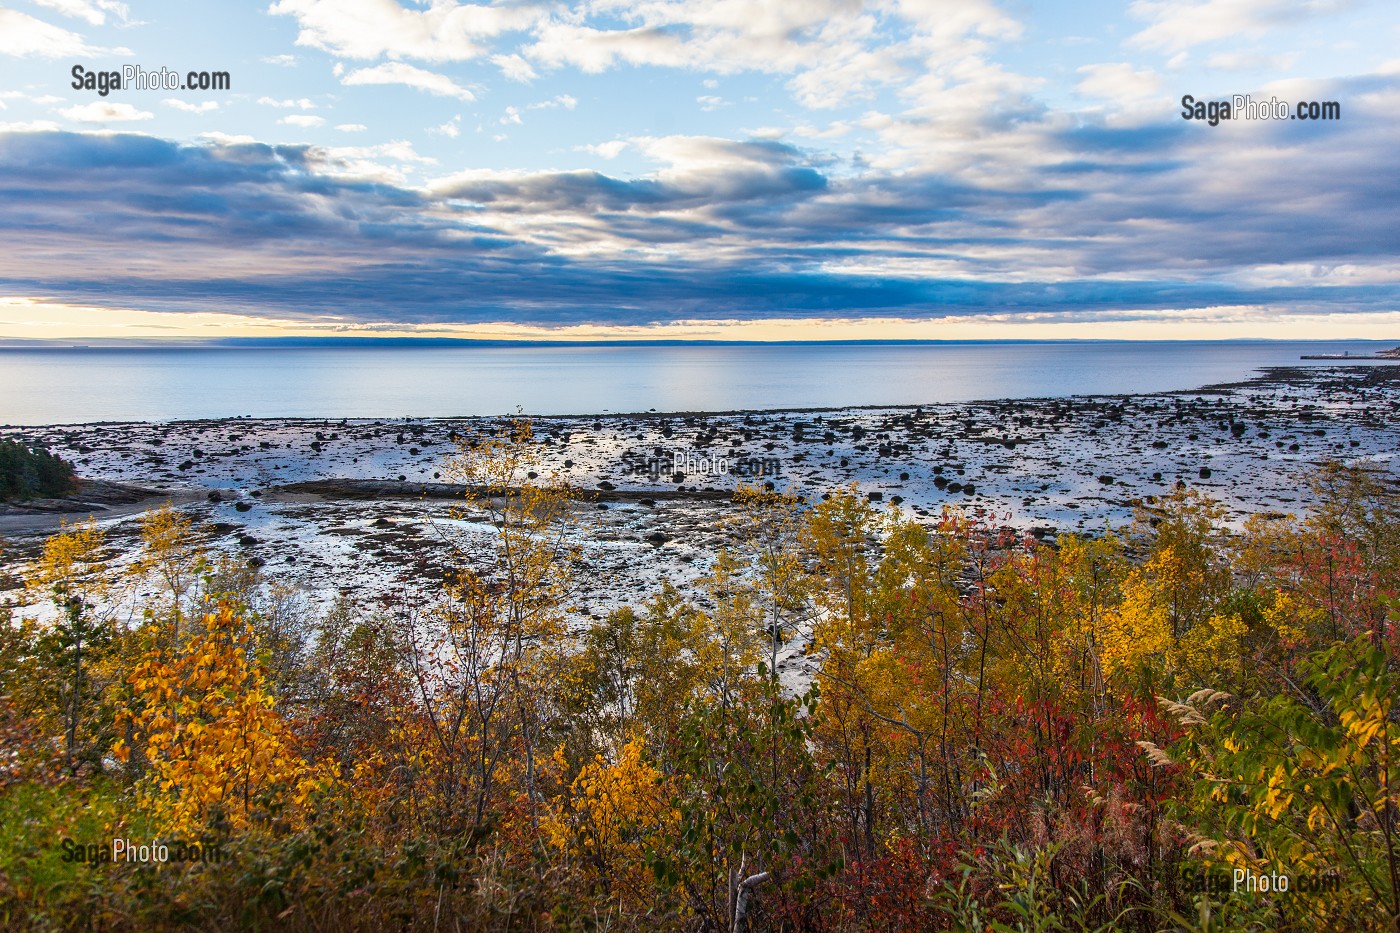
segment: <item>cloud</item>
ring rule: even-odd
[[[837,0],[812,0],[802,3],[752,5],[726,0],[643,0],[605,3],[586,9],[600,15],[560,15],[541,22],[520,54],[542,68],[572,67],[591,74],[622,66],[652,66],[730,74],[749,72],[789,75],[788,87],[800,104],[810,108],[834,108],[872,96],[882,87],[905,87],[920,74],[945,68],[967,73],[968,65],[984,53],[988,42],[1018,36],[1020,27],[988,0],[969,0],[954,7],[934,0],[899,0],[879,5]]]
[[[507,106],[503,115],[499,119],[499,123],[505,125],[509,125],[513,124],[518,125],[522,123],[522,117],[519,109],[513,106]]]
[[[323,117],[317,115],[293,114],[280,118],[277,122],[284,125],[289,125],[304,128],[312,128],[324,125],[325,121]]]
[[[142,111],[130,104],[96,101],[88,104],[78,105],[58,111],[62,116],[71,121],[93,123],[127,122],[151,119],[155,115],[148,111]]]
[[[792,128],[791,132],[795,136],[802,138],[825,139],[838,139],[851,133],[853,128],[850,124],[844,121],[835,121],[825,127],[813,126],[804,124]],[[785,135],[784,131],[778,130],[775,135],[780,136]],[[755,136],[761,135],[755,132]]]
[[[99,50],[91,46],[79,35],[15,10],[0,8],[0,53],[18,57],[58,58],[96,54]]]
[[[93,25],[103,25],[109,12],[115,14],[123,23],[129,19],[129,10],[127,4],[108,0],[34,0],[38,5],[54,10],[65,16],[83,19]]]
[[[1147,27],[1127,39],[1130,46],[1176,53],[1204,44],[1224,39],[1257,34],[1278,26],[1341,12],[1356,5],[1356,0],[1224,0],[1135,0],[1128,9],[1132,16],[1149,21]]]
[[[342,132],[363,132],[369,128],[364,124],[356,123],[344,123],[335,125],[335,129]]]
[[[445,136],[449,138],[457,138],[460,134],[460,125],[461,119],[460,115],[456,115],[450,121],[428,129],[429,133]]]
[[[259,60],[264,63],[287,67],[293,67],[298,64],[298,60],[296,56],[292,54],[285,53],[263,57]]]
[[[269,9],[270,14],[294,16],[299,24],[298,45],[317,48],[345,58],[371,60],[384,56],[437,62],[470,60],[487,52],[489,40],[511,31],[527,29],[542,16],[540,10],[527,3],[505,5],[461,4],[445,0],[437,0],[424,10],[407,9],[394,0],[276,0]]]
[[[551,99],[530,104],[526,108],[530,110],[549,109],[561,107],[565,109],[571,110],[575,109],[578,103],[577,99],[568,94],[560,94]]]
[[[616,158],[629,144],[624,140],[613,140],[599,144],[583,145],[580,149],[610,160]]]
[[[207,139],[221,146],[251,145],[257,142],[254,137],[242,134],[228,134],[218,131],[210,131],[199,134],[201,138]]]
[[[721,209],[727,203],[806,196],[823,190],[828,182],[818,171],[802,164],[799,152],[776,143],[740,143],[709,137],[663,137],[617,141],[587,148],[610,159],[628,144],[664,166],[648,178],[632,180],[617,179],[591,171],[520,173],[471,170],[446,177],[428,187],[438,196],[493,205],[493,209],[514,212],[543,210],[664,212],[693,208]]]
[[[58,131],[60,127],[56,122],[47,120],[0,122],[0,133],[44,133]]]
[[[368,146],[307,147],[305,162],[308,168],[324,176],[338,181],[369,182],[398,187],[404,186],[409,172],[436,165],[436,159],[418,154],[412,144],[404,139]]]
[[[1207,58],[1206,67],[1224,71],[1257,71],[1276,73],[1283,73],[1291,70],[1298,58],[1297,54],[1287,54],[1269,55],[1254,53],[1233,51],[1216,53]]]
[[[401,84],[440,96],[449,96],[465,101],[476,100],[472,91],[459,85],[449,77],[400,62],[390,62],[376,66],[351,71],[340,80],[342,84],[349,86]]]
[[[1124,314],[1164,317],[1181,308],[1269,307],[1281,315],[1386,311],[1400,303],[1400,270],[1394,262],[1394,217],[1400,214],[1400,178],[1391,171],[1400,128],[1390,117],[1400,99],[1400,73],[1265,85],[1255,96],[1344,101],[1347,119],[1327,124],[1234,121],[1211,128],[1180,120],[1174,109],[1129,124],[1102,110],[1059,112],[1025,103],[1016,76],[1000,76],[983,60],[939,73],[953,88],[965,81],[1005,110],[937,113],[930,87],[909,88],[905,109],[873,109],[843,124],[871,156],[831,153],[822,126],[762,140],[686,135],[631,136],[578,147],[599,168],[625,152],[627,173],[601,170],[461,171],[439,166],[404,141],[358,147],[274,146],[210,134],[206,145],[184,145],[137,134],[10,132],[0,136],[0,239],[7,249],[0,292],[173,310],[221,309],[277,317],[328,314],[404,322],[639,323],[695,318],[935,317],[1033,313],[1089,322]],[[1110,80],[1117,62],[1078,74],[1080,81]]]
[[[205,101],[198,104],[193,104],[180,99],[168,98],[161,102],[171,108],[185,112],[200,114],[211,112],[219,109],[219,104],[214,101]]]
[[[990,44],[1019,36],[1022,27],[991,0],[966,0],[953,7],[941,0],[894,0],[880,5],[834,0],[753,5],[730,0],[599,0],[589,3],[464,3],[448,0],[412,5],[393,0],[276,0],[269,12],[298,20],[298,45],[320,48],[344,59],[378,63],[352,70],[337,61],[332,72],[348,85],[398,83],[469,102],[476,95],[452,73],[422,65],[488,59],[508,80],[530,82],[549,70],[574,69],[592,74],[623,66],[645,66],[732,75],[746,72],[784,76],[789,90],[800,105],[818,109],[841,108],[890,88],[918,108],[945,115],[936,119],[951,132],[959,132],[981,115],[1000,110],[1004,99],[1024,95],[1031,83],[989,62]],[[728,105],[726,99],[707,93],[698,102],[707,111]],[[923,113],[909,113],[910,125],[928,121]],[[908,147],[910,151],[927,148],[927,138]]]
[[[280,109],[296,109],[309,110],[316,109],[316,105],[308,98],[278,100],[264,95],[258,99],[257,104]]]
[[[717,96],[709,95],[703,95],[696,98],[702,110],[707,112],[716,110],[728,106],[732,106],[732,102]]]
[[[492,63],[496,65],[505,77],[511,80],[527,83],[536,79],[538,75],[528,61],[517,54],[496,55],[491,58]]]
[[[1161,77],[1150,68],[1134,69],[1130,64],[1121,62],[1086,65],[1078,68],[1076,72],[1084,76],[1075,86],[1075,90],[1082,95],[1121,103],[1129,103],[1153,96],[1161,89]]]

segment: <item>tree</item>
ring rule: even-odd
[[[47,539],[29,581],[30,587],[46,592],[57,612],[57,619],[38,633],[34,653],[34,678],[24,689],[35,694],[33,707],[48,712],[45,718],[56,719],[61,729],[68,770],[73,774],[83,765],[100,770],[103,751],[112,737],[113,713],[111,691],[121,680],[113,662],[119,657],[124,633],[117,627],[111,611],[105,534],[92,521],[74,527],[64,526],[61,532]]]
[[[193,838],[222,829],[239,831],[275,820],[288,822],[315,792],[328,786],[332,774],[324,765],[301,758],[293,732],[278,711],[274,695],[268,690],[253,629],[246,616],[227,603],[203,618],[188,640],[172,652],[148,637],[146,655],[129,676],[137,705],[127,713],[135,738],[132,744],[120,743],[116,753],[125,761],[137,745],[147,769],[139,787],[139,798],[165,833]]]
[[[650,879],[645,860],[649,852],[666,849],[679,815],[672,802],[673,793],[668,778],[644,758],[644,742],[638,737],[623,745],[612,762],[601,753],[579,770],[542,824],[548,840],[578,864],[592,886],[613,901],[642,911],[650,900]],[[561,748],[557,753],[561,770],[567,768]]]
[[[536,484],[541,457],[528,419],[509,419],[492,435],[461,440],[457,454],[444,463],[443,476],[464,488],[468,506],[453,515],[465,521],[484,517],[494,529],[493,545],[484,555],[460,534],[446,537],[461,567],[448,581],[441,599],[428,614],[408,620],[402,639],[422,718],[421,726],[410,735],[422,744],[414,761],[433,787],[428,802],[440,829],[482,833],[495,813],[498,772],[507,764],[520,766],[526,812],[532,826],[537,822],[541,798],[538,756],[553,717],[547,685],[562,668],[563,608],[576,549],[567,541],[570,489],[555,479]]]
[[[131,574],[159,588],[159,595],[146,600],[145,613],[148,620],[167,629],[164,635],[172,646],[181,640],[184,616],[191,610],[190,602],[199,583],[210,571],[208,553],[196,536],[191,519],[167,505],[143,515],[140,526],[143,551],[131,565]]]
[[[752,598],[762,613],[768,636],[768,666],[771,676],[777,677],[778,652],[810,615],[808,601],[812,586],[811,577],[803,563],[801,543],[803,519],[800,509],[804,501],[794,493],[772,491],[742,484],[736,489],[734,500],[740,511],[736,529],[744,557],[750,564]]]
[[[875,791],[870,775],[874,753],[873,724],[855,684],[858,665],[876,649],[881,621],[872,604],[874,593],[872,542],[878,526],[875,509],[851,487],[819,503],[807,514],[804,530],[812,572],[825,583],[814,592],[820,616],[814,627],[814,648],[827,653],[817,682],[827,698],[819,739],[839,762],[852,846],[863,833],[865,855],[873,856],[875,849]]]
[[[71,465],[40,446],[29,446],[14,440],[0,440],[0,500],[6,500],[65,495],[73,490],[76,482]]]

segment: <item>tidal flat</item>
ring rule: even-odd
[[[705,574],[716,551],[731,541],[725,522],[738,483],[769,484],[811,500],[853,485],[873,503],[933,523],[948,506],[1047,542],[1066,532],[1097,534],[1119,527],[1180,482],[1220,500],[1235,526],[1252,514],[1301,514],[1309,505],[1308,479],[1328,460],[1368,464],[1392,481],[1400,480],[1400,367],[1386,364],[1271,368],[1246,381],[1173,393],[1004,400],[897,407],[707,413],[637,413],[532,418],[542,480],[551,475],[577,489],[569,538],[580,548],[570,612],[580,626],[623,604],[642,604],[664,579],[684,589]],[[121,563],[137,555],[140,516],[167,501],[187,513],[209,546],[259,565],[268,577],[371,606],[438,584],[455,565],[490,546],[494,530],[484,514],[464,508],[460,491],[444,484],[444,463],[464,440],[491,435],[505,418],[237,419],[125,422],[0,429],[0,436],[43,445],[72,462],[85,482],[71,498],[0,506],[0,528],[9,560],[22,568],[59,524],[91,518],[104,527]]]

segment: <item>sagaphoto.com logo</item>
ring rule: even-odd
[[[158,70],[147,70],[138,65],[124,65],[118,70],[93,70],[80,63],[70,68],[71,86],[74,90],[92,91],[104,98],[114,91],[143,90],[168,91],[225,91],[231,89],[231,77],[229,71],[191,70],[183,72],[162,67]]]
[[[1205,122],[1211,126],[1216,126],[1223,120],[1279,120],[1332,121],[1341,119],[1341,104],[1336,101],[1301,101],[1293,105],[1272,96],[1269,100],[1257,100],[1247,95],[1234,95],[1228,100],[1203,100],[1187,94],[1180,99],[1182,119]]]

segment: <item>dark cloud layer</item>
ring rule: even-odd
[[[345,154],[310,148],[248,144],[191,146],[135,134],[0,133],[0,291],[103,306],[177,310],[231,310],[282,317],[336,314],[368,321],[634,324],[698,318],[853,317],[1066,313],[1087,321],[1112,312],[1247,305],[1313,312],[1394,310],[1400,295],[1394,268],[1400,181],[1392,166],[1400,132],[1384,105],[1400,98],[1400,81],[1369,77],[1335,89],[1353,102],[1336,125],[1250,124],[1211,128],[1168,117],[1140,125],[1044,125],[1019,169],[994,182],[969,171],[849,166],[778,142],[679,141],[658,158],[670,167],[630,180],[591,171],[459,174],[420,189],[369,178]]]

